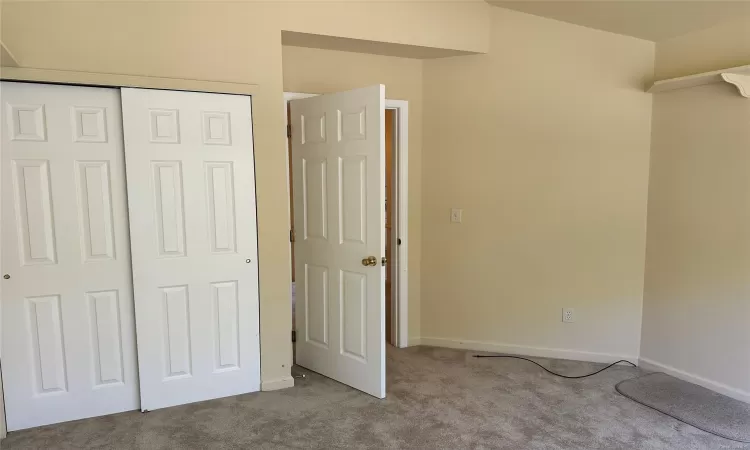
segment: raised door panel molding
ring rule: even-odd
[[[59,294],[37,297],[32,297],[27,299],[30,335],[32,344],[32,355],[30,359],[35,364],[32,373],[35,383],[35,395],[42,395],[67,391],[67,374],[62,331],[62,315]]]
[[[326,143],[326,117],[324,113],[306,118],[305,114],[301,116],[301,144],[320,143]]]
[[[366,108],[362,107],[361,109],[350,111],[337,110],[338,120],[338,141],[357,140],[362,140],[366,139]]]
[[[107,131],[106,112],[104,108],[92,107],[71,107],[71,115],[73,134],[73,141],[79,143],[107,143]]]
[[[55,264],[57,260],[56,242],[51,194],[49,164],[47,160],[13,160],[13,184],[15,193],[17,221],[21,238],[19,243],[22,265],[43,264]]]
[[[234,185],[233,174],[233,162],[205,162],[206,187],[208,200],[208,218],[211,253],[232,253],[236,251],[235,224]]]
[[[109,163],[108,161],[77,161],[77,180],[80,197],[79,202],[80,216],[83,230],[82,241],[84,252],[84,260],[88,262],[98,260],[110,260],[115,258],[114,231]]]
[[[10,140],[15,141],[47,141],[46,128],[46,121],[44,105],[16,105],[8,104],[8,123]]]
[[[366,244],[367,228],[367,213],[366,206],[367,192],[366,175],[367,171],[366,162],[366,156],[348,156],[339,158],[338,179],[339,211],[338,209],[339,230],[340,234],[339,239],[340,244],[348,243],[361,244]]]
[[[202,112],[202,125],[203,143],[207,145],[231,145],[231,137],[230,112]]]
[[[120,320],[119,294],[117,290],[90,292],[86,293],[89,309],[91,328],[93,364],[94,370],[93,376],[95,388],[111,385],[120,385],[124,382],[122,346],[122,338]]]
[[[149,111],[150,117],[150,142],[155,143],[161,143],[180,144],[179,113],[177,110],[165,109],[153,109]]]
[[[340,324],[340,353],[359,362],[366,362],[367,324],[367,292],[366,288],[367,278],[365,274],[342,270],[340,274],[341,284],[339,292]]]
[[[190,333],[190,309],[187,284],[179,286],[169,286],[160,288],[163,300],[163,320],[162,324],[163,334],[165,374],[164,380],[191,376],[192,370],[191,338]]]
[[[238,324],[238,297],[237,280],[211,283],[210,288],[214,312],[215,342],[215,372],[219,372],[239,369],[239,350],[240,344]]]
[[[185,256],[185,229],[183,199],[182,168],[180,161],[156,161],[152,163],[155,202],[156,223],[158,240],[158,257],[180,257]]]
[[[328,295],[329,290],[328,281],[328,268],[316,265],[306,264],[304,270],[304,286],[305,330],[304,338],[306,342],[310,343],[325,349],[328,349],[328,316],[329,312]]]
[[[303,224],[304,240],[312,238],[324,240],[328,240],[328,219],[327,196],[327,160],[319,158],[307,160],[309,159],[302,159],[302,172]]]

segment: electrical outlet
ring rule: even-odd
[[[453,208],[455,209],[451,209],[451,223],[461,223],[462,219],[462,209],[457,209]]]
[[[572,323],[575,322],[575,310],[572,308],[563,308],[562,313],[562,322],[568,323]]]

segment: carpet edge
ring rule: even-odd
[[[647,358],[641,357],[639,360],[639,367],[645,370],[656,372],[662,372],[674,377],[690,383],[695,384],[743,402],[750,403],[750,393],[738,388],[733,387],[695,374],[690,373],[662,363]]]
[[[621,381],[615,385],[616,392],[626,398],[638,404],[653,410],[706,433],[726,439],[735,442],[746,443],[750,443],[750,440],[745,440],[734,438],[718,432],[711,431],[666,412],[648,404],[641,402],[630,395],[622,391],[620,387],[623,384],[627,382],[631,382],[637,379],[660,373],[670,375],[663,372],[652,372],[647,374]]]

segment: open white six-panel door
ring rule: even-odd
[[[385,86],[376,86],[291,101],[292,149],[296,277],[297,364],[380,398],[385,398],[385,313],[384,268],[381,262],[385,254],[385,131],[384,126]]]

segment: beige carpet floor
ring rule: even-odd
[[[630,400],[616,393],[614,384],[642,373],[638,368],[619,366],[594,377],[580,380],[567,380],[553,377],[530,363],[516,360],[471,358],[473,352],[425,347],[388,349],[388,387],[386,400],[378,400],[321,376],[307,372],[307,378],[298,380],[294,388],[273,392],[251,394],[144,413],[132,412],[10,433],[1,449],[227,449],[551,449],[750,449],[746,446],[713,436]],[[568,361],[538,359],[555,371],[576,375],[595,370],[602,365]]]

